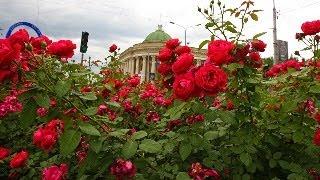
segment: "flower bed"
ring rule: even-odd
[[[239,7],[228,9],[219,1],[210,3],[210,8],[218,8],[222,17],[229,15],[240,21],[241,26],[237,28],[233,22],[222,19],[214,19],[207,9],[198,9],[209,21],[205,26],[212,34],[212,39],[202,42],[200,47],[208,43],[207,61],[203,65],[197,66],[190,48],[181,44],[178,39],[171,39],[165,43],[157,58],[160,63],[158,67],[159,79],[154,83],[148,82],[140,83],[140,79],[137,75],[131,76],[120,71],[117,46],[113,45],[109,48],[108,65],[97,74],[78,64],[67,62],[74,54],[75,44],[68,40],[53,42],[45,36],[35,38],[29,36],[26,30],[19,30],[8,38],[0,40],[0,90],[0,177],[12,179],[42,179],[46,180],[69,179],[194,179],[301,179],[320,178],[320,131],[318,127],[320,122],[319,101],[320,87],[319,76],[320,70],[318,45],[320,28],[318,21],[307,22],[302,25],[302,33],[297,33],[297,40],[305,42],[313,53],[313,57],[306,61],[289,60],[269,68],[260,56],[267,46],[258,38],[265,33],[260,33],[250,39],[243,39],[242,33],[244,25],[251,19],[257,21],[258,17],[251,1],[245,1]]]

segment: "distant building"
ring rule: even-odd
[[[157,77],[156,75],[156,71],[158,64],[157,57],[159,50],[163,47],[165,42],[172,37],[163,30],[161,25],[159,25],[157,30],[149,34],[142,43],[136,44],[126,50],[120,54],[119,59],[123,64],[122,68],[124,72],[132,74],[137,74],[141,76],[141,81],[148,81],[153,80]],[[193,53],[195,57],[197,64],[200,64],[204,62],[206,58],[206,50],[198,50],[198,48],[192,48]]]
[[[288,59],[288,42],[286,41],[281,40],[277,40],[278,49],[277,53],[277,57],[279,57],[279,62],[282,62]]]

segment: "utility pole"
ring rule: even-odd
[[[277,11],[275,5],[275,0],[273,0],[273,36],[274,52],[274,63],[277,64],[279,63],[279,49],[277,37]]]

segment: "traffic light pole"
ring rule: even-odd
[[[81,65],[83,65],[84,55],[84,53],[81,53]]]

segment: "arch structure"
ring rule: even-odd
[[[10,36],[15,28],[22,26],[26,26],[34,30],[38,36],[41,36],[42,34],[39,28],[35,26],[35,25],[28,22],[18,22],[10,26],[6,34],[6,38],[10,37]]]

